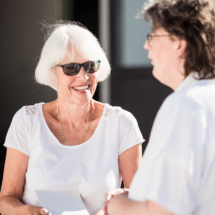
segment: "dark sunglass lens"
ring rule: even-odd
[[[76,64],[68,64],[70,65],[65,65],[64,70],[65,75],[66,75],[70,76],[75,75],[79,72],[80,68],[80,65]]]
[[[84,67],[85,72],[90,73],[91,67],[91,62],[88,62],[84,63],[83,67]]]
[[[100,61],[92,61],[88,62],[90,63],[90,68],[88,72],[89,73],[93,73],[97,71],[98,71],[100,65]]]

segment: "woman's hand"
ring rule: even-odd
[[[27,208],[27,214],[30,215],[52,215],[47,209],[43,208],[30,205],[28,205]]]
[[[101,210],[99,211],[94,215],[104,215],[104,211],[103,210]]]
[[[108,215],[107,208],[107,206],[110,200],[115,196],[122,193],[127,194],[128,194],[129,190],[130,189],[124,188],[125,189],[118,188],[118,189],[111,191],[110,190],[107,194],[106,192],[105,199],[105,200],[103,204],[104,215]],[[100,215],[99,213],[98,215]]]

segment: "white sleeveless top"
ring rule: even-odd
[[[129,148],[144,141],[136,120],[132,114],[118,107],[113,107],[105,103],[105,105],[102,116],[94,133],[89,140],[79,145],[71,146],[62,145],[50,130],[43,115],[42,107],[43,103],[39,103],[32,106],[24,106],[15,114],[8,132],[4,146],[16,149],[24,153],[29,156],[28,167],[26,174],[26,180],[22,199],[23,203],[37,206],[41,206],[36,195],[35,190],[47,190],[67,192],[80,192],[84,203],[90,214],[94,214],[102,209],[102,204],[104,200],[104,196],[107,191],[120,187],[121,179],[118,163],[118,156],[123,152]]]

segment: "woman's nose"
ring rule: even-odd
[[[89,77],[87,73],[86,73],[84,68],[82,67],[84,66],[82,66],[78,74],[77,73],[78,78],[82,81],[85,81],[89,79]]]
[[[147,39],[144,45],[143,44],[144,49],[149,50],[151,46],[150,45]]]

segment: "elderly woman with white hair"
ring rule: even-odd
[[[44,46],[36,69],[35,76],[38,83],[50,86],[57,91],[58,99],[49,103],[40,103],[30,106],[24,106],[15,114],[8,132],[4,146],[7,147],[7,153],[0,202],[0,212],[4,215],[30,214],[34,215],[47,213],[41,206],[35,192],[37,190],[46,190],[66,192],[79,192],[89,213],[94,214],[101,209],[105,193],[120,186],[122,177],[125,187],[129,187],[133,177],[141,161],[141,143],[144,141],[136,120],[132,114],[120,108],[98,102],[92,99],[98,83],[105,80],[110,73],[110,65],[95,36],[85,28],[73,23],[67,23],[51,26],[53,29]]]

